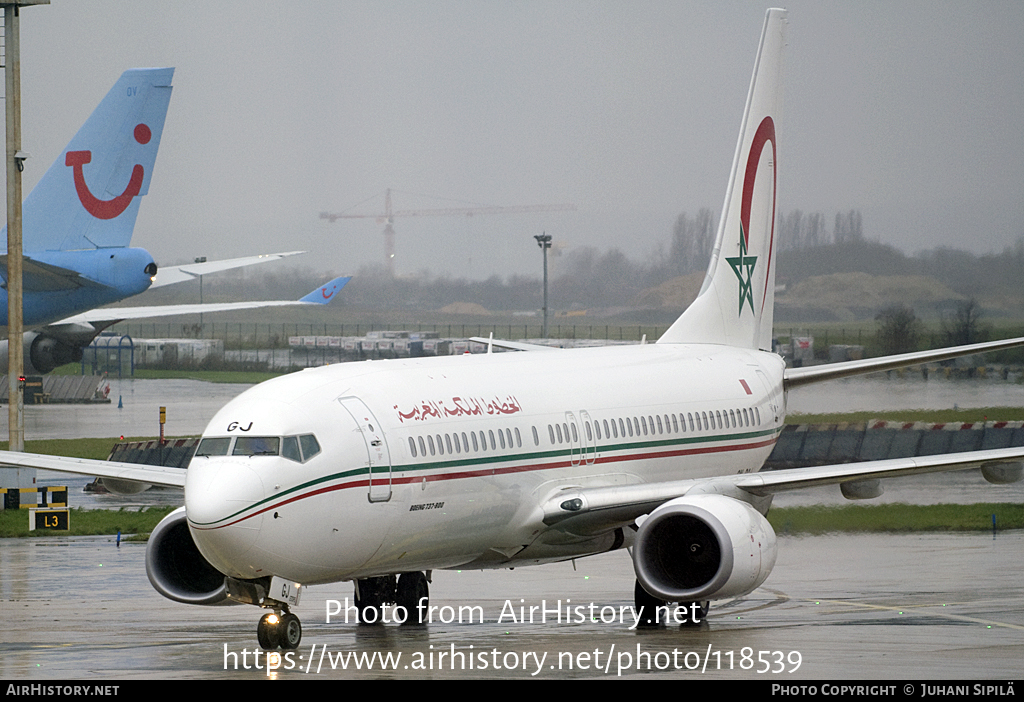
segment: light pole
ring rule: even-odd
[[[21,175],[27,155],[21,151],[20,6],[49,4],[49,0],[9,0],[1,3],[4,15],[4,36],[3,67],[5,78],[7,245],[8,334],[9,448],[13,451],[24,451],[24,363],[23,344],[22,179]],[[30,472],[34,483],[34,471]]]
[[[543,233],[540,235],[535,235],[534,237],[543,253],[543,269],[544,273],[543,282],[543,338],[548,338],[548,276],[547,251],[551,248],[552,236]]]
[[[202,274],[199,274],[200,304],[201,306],[203,303],[203,278]],[[207,257],[203,256],[201,257],[197,257],[194,259],[194,263],[199,264],[207,262]],[[200,339],[201,337],[201,331],[203,324],[203,314],[204,313],[200,312]]]

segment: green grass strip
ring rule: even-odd
[[[816,506],[771,509],[768,519],[777,533],[788,535],[814,535],[835,533],[987,532],[992,530],[992,515],[996,514],[996,526],[999,531],[1024,528],[1024,504],[1000,503],[913,505],[896,503],[876,505]],[[71,531],[59,535],[115,535],[119,529],[124,534],[147,534],[176,507],[150,507],[145,509],[97,510],[72,509],[70,517]],[[53,537],[55,532],[28,531],[28,510],[0,510],[0,538],[32,536]]]
[[[122,442],[121,438],[89,438],[85,439],[68,439],[26,440],[25,445],[25,452],[38,454],[74,457],[87,459],[106,460],[115,444]],[[127,437],[123,441],[148,441],[157,437]],[[9,441],[0,441],[0,450],[8,450]],[[167,437],[169,441],[173,437]]]
[[[883,532],[896,533],[905,532],[983,532],[992,530],[992,514],[996,516],[996,528],[1000,530],[1024,528],[1024,504],[998,503],[911,505],[900,503],[890,503],[875,505],[813,506],[770,509],[768,520],[778,534],[822,534],[834,532],[872,533]]]
[[[70,511],[70,531],[58,532],[39,530],[29,531],[29,509],[7,510],[0,510],[0,538],[24,537],[28,536],[39,537],[99,535],[116,535],[119,530],[123,535],[132,534],[148,535],[164,517],[177,508],[173,506],[156,506],[148,508],[111,510],[100,509],[88,510],[73,507]]]
[[[136,369],[134,377],[138,379],[188,379],[204,381],[214,383],[231,383],[256,384],[286,374],[282,372],[240,371],[187,370]]]

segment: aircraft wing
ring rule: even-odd
[[[90,324],[98,328],[103,328],[124,320],[190,314],[271,307],[317,304],[328,304],[334,297],[335,293],[341,290],[352,277],[339,277],[317,288],[298,300],[260,300],[240,302],[127,307],[117,308],[101,308],[81,313],[54,323],[50,328],[73,327],[84,324]]]
[[[167,487],[184,487],[186,471],[180,468],[153,466],[99,460],[6,451],[0,451],[0,466],[43,469],[113,479],[119,481],[127,481]]]
[[[811,383],[842,378],[877,371],[884,371],[921,363],[936,362],[962,356],[1015,347],[1024,345],[1024,338],[1013,338],[968,345],[851,361],[795,368],[786,368],[784,376],[785,387],[789,389]]]
[[[993,471],[1005,470],[1008,476],[1000,482],[1014,482],[1019,479],[1024,453],[1024,447],[1010,448],[799,468],[700,479],[617,486],[560,490],[541,504],[544,524],[579,533],[594,533],[629,524],[669,500],[689,494],[718,494],[735,497],[764,497],[775,493],[817,486],[910,475],[977,468]]]
[[[205,262],[166,267],[160,267],[150,287],[155,288],[194,280],[199,276],[278,260],[288,257],[305,253],[304,251],[287,252],[237,258],[218,261]]]

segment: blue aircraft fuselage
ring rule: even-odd
[[[149,288],[157,269],[153,258],[145,249],[119,247],[89,250],[36,252],[26,255],[23,294],[23,323],[25,327],[45,325],[73,315],[140,294]],[[6,326],[8,322],[8,297],[6,283],[0,291],[0,325]]]

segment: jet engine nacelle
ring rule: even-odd
[[[24,371],[26,375],[43,375],[62,365],[81,360],[83,355],[83,346],[75,345],[35,332],[28,332],[23,335],[23,347]],[[4,340],[0,342],[0,368],[7,368],[9,356],[8,351],[8,341]]]
[[[161,521],[150,535],[146,553],[146,568],[150,582],[159,593],[168,598],[181,603],[202,605],[233,604],[228,598],[228,588],[225,576],[214,568],[201,554],[194,543],[187,523],[185,508],[181,507],[170,514]]]
[[[776,536],[769,522],[747,503],[726,496],[705,494],[675,499],[657,507],[639,527],[632,554],[637,579],[648,593],[667,602],[696,602],[742,595],[753,591],[768,577],[776,561]]]

